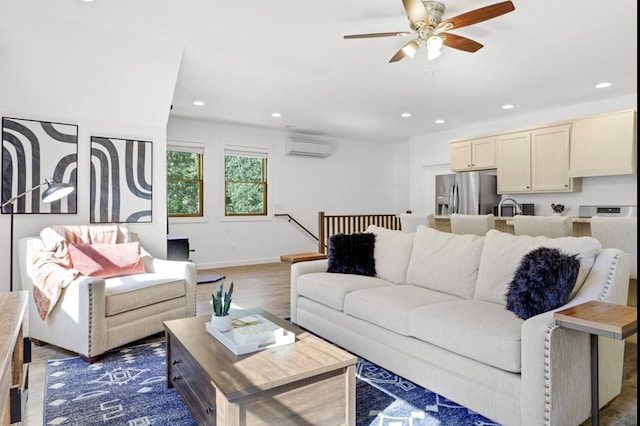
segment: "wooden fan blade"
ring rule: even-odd
[[[380,37],[399,36],[406,36],[412,34],[409,32],[387,32],[385,33],[379,33],[363,34],[345,35],[344,38],[345,39],[370,38]]]
[[[410,21],[414,28],[421,26],[416,24],[420,22],[425,24],[429,24],[429,16],[427,11],[422,1],[418,0],[403,0],[403,5]]]
[[[443,42],[443,44],[449,47],[469,52],[475,52],[484,46],[483,45],[475,41],[465,37],[453,34],[447,33],[442,33],[442,35],[446,36]]]
[[[399,61],[400,60],[407,56],[406,55],[402,48],[401,49],[397,51],[395,55],[389,60],[390,63]]]
[[[498,3],[470,11],[444,21],[439,24],[439,27],[443,27],[447,24],[452,24],[452,28],[456,29],[491,19],[509,12],[515,10],[515,7],[511,1],[503,1],[505,2]]]

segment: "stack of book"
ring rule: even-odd
[[[261,346],[269,344],[270,342],[275,343],[278,337],[284,336],[284,329],[271,322],[261,320],[261,319],[255,316],[248,316],[246,317],[238,318],[232,322],[232,327],[234,339],[238,344],[243,345],[256,342]]]

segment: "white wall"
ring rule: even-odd
[[[204,220],[170,219],[170,236],[188,238],[193,251],[191,258],[200,269],[234,265],[278,262],[281,254],[317,251],[317,242],[293,223],[282,217],[274,217],[272,213],[288,213],[313,234],[318,235],[317,215],[320,210],[328,214],[388,213],[401,213],[408,208],[408,184],[406,166],[408,144],[387,146],[342,139],[332,140],[333,153],[327,158],[314,158],[285,155],[283,148],[288,132],[176,117],[170,117],[167,129],[167,140],[204,143],[205,215]],[[270,176],[269,189],[269,216],[265,219],[225,218],[223,200],[223,152],[225,144],[262,147],[270,150],[268,169]]]
[[[51,19],[19,3],[0,5],[3,23],[0,27],[0,115],[8,117],[73,124],[78,125],[77,214],[19,214],[14,216],[15,242],[21,237],[35,235],[44,227],[56,224],[89,224],[90,136],[100,136],[151,141],[153,145],[153,223],[131,224],[129,228],[139,233],[145,247],[154,255],[164,257],[166,253],[166,203],[165,198],[166,178],[166,126],[181,59],[182,48],[152,40],[131,39],[125,35],[95,28],[88,28],[82,32],[66,23]],[[10,214],[0,214],[0,270],[5,276],[0,279],[0,292],[8,291]],[[17,256],[14,256],[14,288],[20,288]]]
[[[435,133],[412,137],[409,144],[410,194],[410,209],[417,213],[432,212],[432,205],[426,196],[430,182],[427,178],[429,172],[434,169],[440,169],[450,163],[449,141],[453,140],[473,137],[548,124],[604,113],[618,111],[637,107],[637,95],[606,99],[598,102],[579,104],[527,114],[517,114],[517,110],[505,111],[505,119],[491,122],[471,123],[467,126]],[[637,205],[637,175],[594,177],[582,178],[582,191],[573,193],[533,194],[515,194],[510,196],[520,203],[535,203],[535,214],[548,215],[552,213],[550,203],[564,204],[566,215],[577,216],[579,205]]]

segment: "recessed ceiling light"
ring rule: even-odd
[[[272,117],[277,118],[282,117],[282,114],[277,112],[275,112],[271,114]]]
[[[401,117],[406,118],[408,118],[412,116],[412,114],[407,112],[404,113],[403,114],[402,112]]]
[[[83,2],[92,2],[95,0],[80,0]]]
[[[596,89],[607,88],[611,86],[611,83],[607,82],[601,82],[594,87],[598,88]]]
[[[198,106],[203,106],[206,104],[202,101],[200,101],[198,100],[193,102],[193,105]]]
[[[439,119],[435,120],[435,123],[438,124],[444,124],[445,122],[445,120],[443,119]]]
[[[516,107],[512,104],[504,104],[502,107],[502,109],[508,110],[506,109],[512,109]]]

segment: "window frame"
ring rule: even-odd
[[[263,219],[269,217],[270,205],[269,189],[270,171],[269,163],[270,153],[268,149],[260,147],[226,145],[223,150],[222,161],[223,199],[222,214],[225,219]],[[227,213],[227,186],[228,182],[226,178],[226,156],[230,155],[262,158],[262,182],[247,182],[245,183],[258,184],[262,186],[263,195],[262,193],[263,208],[261,212],[245,213]]]
[[[168,170],[166,170],[166,182],[167,188],[170,181],[176,181],[197,182],[198,186],[198,212],[191,214],[182,214],[170,213],[168,208],[169,202],[169,194],[167,190],[167,217],[170,219],[183,219],[203,218],[205,217],[204,200],[204,188],[205,184],[204,163],[204,144],[188,143],[184,143],[176,141],[168,141],[166,149],[165,157],[171,152],[193,153],[198,155],[198,179],[170,179],[169,177]]]

